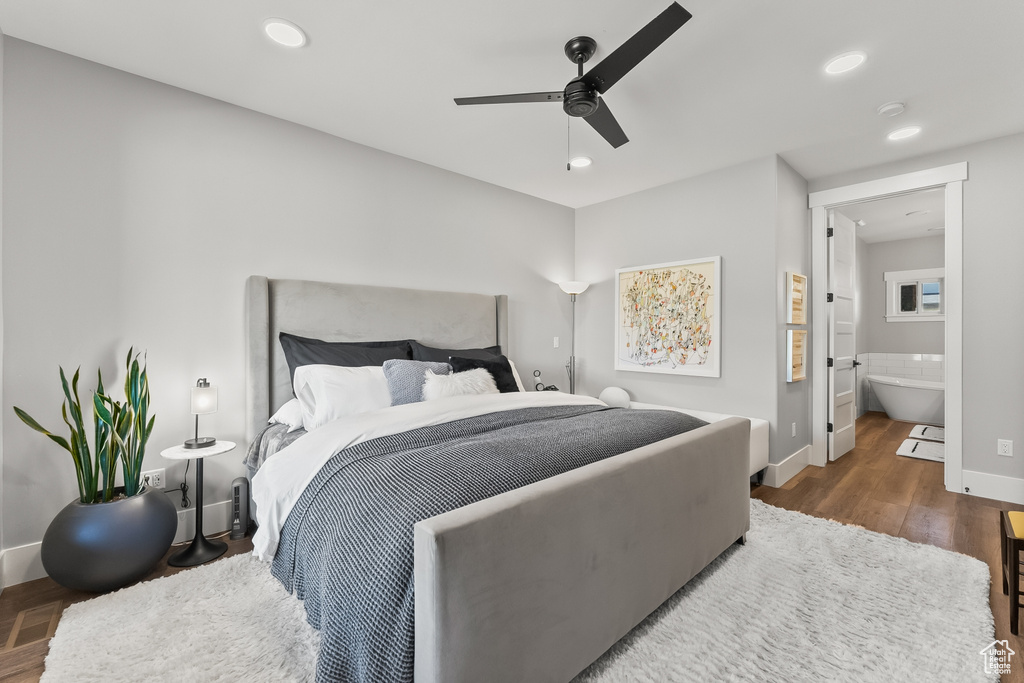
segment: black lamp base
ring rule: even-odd
[[[227,548],[227,544],[223,542],[214,540],[208,540],[201,533],[196,536],[188,547],[167,559],[170,566],[181,567],[189,567],[199,565],[210,561],[224,554]]]
[[[183,447],[187,449],[196,449],[208,447],[213,445],[217,442],[215,437],[199,437],[195,438],[189,439],[184,442]]]

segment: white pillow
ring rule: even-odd
[[[289,426],[288,433],[293,432],[303,427],[302,414],[302,410],[300,402],[296,397],[285,403],[267,422],[271,424],[282,424]]]
[[[303,427],[308,431],[333,421],[356,414],[377,410],[392,405],[386,377],[381,366],[345,367],[329,365],[308,365],[297,367],[294,378],[295,392],[301,406]]]
[[[524,392],[526,390],[517,370],[514,364],[511,360],[508,360],[514,379],[520,392]]]
[[[490,372],[483,368],[478,368],[447,375],[437,375],[428,370],[425,374],[425,380],[422,392],[424,402],[440,398],[457,396],[499,393],[494,378]]]

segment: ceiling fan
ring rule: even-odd
[[[582,65],[592,57],[596,49],[596,40],[586,36],[576,37],[567,42],[564,48],[565,55],[578,66],[578,76],[569,82],[562,91],[527,93],[478,97],[455,98],[456,105],[467,105],[561,101],[564,111],[570,116],[583,118],[615,149],[629,141],[601,96],[691,18],[691,14],[674,1],[669,7],[584,75]]]

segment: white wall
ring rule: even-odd
[[[4,159],[3,144],[4,78],[4,55],[5,35],[0,29],[0,378],[3,374],[3,339],[4,335],[3,316],[2,254],[3,218],[3,166]],[[2,556],[2,551],[4,547],[3,538],[3,488],[2,483],[3,459],[3,442],[2,435],[4,431],[5,413],[0,409],[0,587],[5,586]],[[3,384],[0,380],[0,406],[3,406]]]
[[[811,388],[814,370],[811,360],[814,341],[810,333],[812,318],[810,302],[820,289],[816,289],[811,277],[811,260],[809,235],[810,215],[808,204],[806,180],[777,156],[777,214],[776,245],[776,338],[778,349],[776,355],[778,404],[777,429],[773,432],[770,450],[774,463],[791,455],[811,442]],[[788,308],[786,272],[795,272],[808,276],[808,289],[806,295],[807,325],[787,325]],[[806,379],[798,382],[787,382],[788,330],[808,330],[805,360]],[[796,428],[795,435],[792,426],[795,422]]]
[[[870,353],[865,325],[865,319],[868,314],[869,308],[867,301],[866,285],[869,278],[867,269],[868,259],[867,253],[868,245],[863,239],[857,237],[855,242],[856,247],[855,305],[856,354]],[[859,410],[863,406],[858,406]]]
[[[779,368],[785,364],[778,359],[780,329],[778,318],[779,265],[791,256],[776,262],[776,224],[785,222],[788,237],[799,233],[800,214],[806,217],[806,193],[800,200],[803,209],[794,209],[802,184],[798,176],[772,156],[576,210],[576,275],[592,285],[578,300],[577,321],[578,391],[595,394],[608,386],[623,386],[635,400],[769,419],[776,439]],[[613,340],[615,293],[613,278],[615,269],[720,255],[722,259],[722,341],[721,378],[714,378],[616,371],[613,362]],[[791,454],[788,443],[784,451],[772,448],[773,463]],[[788,198],[784,209],[777,198],[780,191]]]
[[[243,292],[249,274],[510,295],[511,355],[525,373],[538,368],[555,378],[566,354],[550,347],[553,335],[568,339],[568,305],[553,282],[573,276],[573,210],[348,142],[267,116],[9,38],[6,42],[5,83],[2,279],[6,345],[3,349],[3,415],[20,405],[46,425],[60,424],[57,364],[72,369],[82,364],[86,397],[100,366],[110,386],[120,381],[120,362],[129,345],[147,350],[156,423],[146,467],[167,467],[170,484],[180,482],[182,465],[161,459],[158,452],[189,437],[188,391],[200,375],[220,388],[220,412],[202,420],[203,431],[240,443],[239,449],[206,462],[206,503],[227,500],[230,481],[243,472],[244,426]],[[56,511],[77,495],[70,456],[10,418],[3,432],[4,547],[37,542]]]
[[[963,466],[965,470],[1024,480],[1024,379],[1024,355],[1021,351],[1021,341],[1024,337],[1024,319],[1018,313],[1024,309],[1024,269],[1020,268],[1020,256],[1024,249],[1024,134],[1017,134],[895,163],[811,181],[809,191],[817,191],[963,161],[969,164],[969,179],[964,183],[963,248],[964,269],[963,280]],[[996,439],[1013,439],[1016,447],[1013,459],[996,455]]]
[[[881,242],[866,244],[863,252],[864,264],[858,263],[858,276],[863,276],[865,281],[858,283],[863,300],[861,304],[864,316],[857,327],[858,347],[869,353],[906,353],[941,354],[945,352],[944,334],[945,322],[885,322],[886,293],[884,279],[884,272],[944,267],[944,236],[933,236],[914,239]]]

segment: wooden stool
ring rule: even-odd
[[[1009,595],[1010,609],[1010,630],[1013,635],[1018,635],[1019,625],[1019,614],[1021,605],[1019,600],[1020,590],[1019,580],[1021,575],[1020,568],[1024,563],[1020,559],[1020,553],[1024,548],[1024,512],[1016,511],[1003,511],[1000,519],[1001,523],[1001,550],[1003,585],[1003,593]]]

